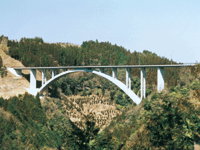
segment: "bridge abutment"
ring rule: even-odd
[[[16,70],[17,74],[20,76],[22,76],[22,70]]]

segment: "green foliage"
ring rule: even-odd
[[[136,93],[137,94],[140,89],[140,79],[137,75],[136,77],[131,77],[131,89],[134,89],[134,93]]]
[[[40,131],[40,127],[38,126],[45,126],[46,124],[46,115],[42,108],[39,97],[40,96],[34,97],[30,95],[26,94],[22,97],[22,96],[10,98],[9,100],[5,100],[1,98],[1,105],[4,109],[4,111],[7,111],[12,114],[9,120],[0,117],[1,119],[1,137],[0,146],[4,149],[24,149],[27,142],[29,141],[29,143],[33,144],[35,148],[37,148],[43,146],[48,141],[45,141],[45,137],[43,135]],[[31,132],[35,134],[30,134]],[[15,121],[18,120],[17,122]]]
[[[131,133],[135,130],[136,124],[136,115],[131,113],[126,110],[126,113],[124,113],[111,122],[110,126],[106,128],[99,134],[97,136],[93,145],[94,148],[92,149],[99,149],[97,150],[106,149],[122,149],[130,136]]]
[[[0,117],[0,133],[0,147],[7,149],[41,149],[45,147],[61,149],[63,147],[67,149],[162,149],[193,149],[194,137],[200,136],[200,128],[199,121],[200,109],[196,106],[199,102],[200,90],[199,76],[200,70],[198,65],[191,69],[193,77],[184,70],[185,76],[179,78],[179,69],[166,69],[165,79],[170,89],[162,93],[155,93],[149,85],[156,84],[156,69],[146,69],[147,83],[147,94],[150,98],[143,100],[142,104],[138,106],[134,106],[132,101],[118,88],[114,87],[111,83],[104,80],[100,80],[101,88],[97,93],[101,92],[106,95],[108,90],[111,101],[115,100],[119,109],[125,112],[113,120],[109,127],[98,134],[99,129],[95,128],[95,124],[91,118],[87,120],[86,127],[81,130],[68,119],[64,114],[64,110],[61,109],[62,105],[58,100],[52,105],[57,105],[56,110],[49,109],[49,105],[44,107],[45,111],[41,105],[39,97],[33,97],[27,94],[7,100],[0,98],[0,106],[3,110],[12,114],[11,118],[7,119]],[[122,47],[116,45],[112,45],[108,42],[88,41],[82,43],[81,47],[75,46],[69,46],[63,47],[59,44],[52,44],[44,43],[42,39],[37,37],[33,39],[22,38],[20,42],[8,41],[8,45],[10,48],[9,52],[12,57],[21,61],[26,66],[55,66],[60,65],[65,66],[88,65],[120,65],[167,64],[171,63],[168,59],[159,57],[155,54],[145,50],[141,53],[128,51]],[[50,90],[51,96],[56,98],[60,97],[58,90],[59,87],[65,95],[78,95],[79,89],[83,89],[83,95],[91,94],[92,90],[87,93],[85,87],[87,81],[91,90],[95,88],[95,84],[90,81],[90,77],[82,77],[75,79],[66,77],[60,81],[54,82]],[[140,69],[132,69],[131,87],[137,95],[140,89]],[[53,112],[53,115],[46,116],[48,112]],[[16,123],[15,119],[17,119],[20,125]]]
[[[56,81],[52,83],[51,89],[49,89],[49,91],[51,95],[51,97],[58,98],[60,97],[58,90],[58,88],[60,85],[61,84],[57,81]]]
[[[82,96],[86,96],[87,94],[85,89],[84,88]]]
[[[0,67],[0,74],[1,74],[1,78],[3,78],[4,76],[7,76],[7,69],[6,66]],[[1,56],[0,56],[0,61],[1,61]],[[0,65],[2,65],[0,64]],[[1,63],[1,62],[0,63]]]
[[[26,149],[24,148],[33,149],[53,148],[60,149],[62,148],[67,149],[81,149],[85,150],[90,149],[92,141],[94,140],[99,131],[99,128],[96,128],[95,125],[94,118],[92,119],[90,115],[86,116],[86,125],[83,130],[79,129],[76,125],[71,122],[61,110],[62,106],[61,102],[59,100],[55,101],[54,105],[58,108],[54,110],[50,109],[49,105],[50,101],[45,104],[45,112],[53,112],[53,115],[48,114],[46,115],[40,102],[39,95],[35,97],[28,94],[24,94],[26,95],[10,98],[9,100],[5,100],[2,98],[0,98],[0,107],[4,107],[4,112],[10,115],[10,119],[8,118],[6,119],[0,116],[0,149]]]
[[[133,102],[127,95],[123,94],[123,92],[119,90],[117,92],[116,91],[115,103],[120,105],[122,106],[125,106],[133,104]],[[115,94],[115,93],[111,93],[111,100],[112,100],[113,96],[112,94]]]
[[[103,149],[108,147],[111,149],[194,149],[194,143],[195,139],[199,139],[200,135],[200,124],[199,126],[200,118],[200,109],[199,105],[197,105],[200,101],[200,84],[199,79],[192,78],[190,73],[186,71],[188,69],[185,69],[182,74],[177,86],[171,86],[168,91],[167,89],[161,93],[152,92],[148,99],[144,99],[140,105],[134,106],[129,110],[126,109],[123,114],[117,117],[110,125],[105,131],[98,135],[94,144],[95,149]],[[108,138],[110,136],[110,140],[106,143],[106,141],[103,146],[98,143],[104,143],[104,139]],[[181,81],[187,84],[180,86],[182,85]],[[110,132],[110,135],[105,134]]]
[[[1,55],[0,57],[0,68],[4,67],[3,66],[3,63]]]
[[[163,147],[167,149],[193,149],[194,139],[194,133],[200,130],[199,126],[195,126],[195,122],[196,123],[200,121],[197,116],[191,103],[186,100],[188,99],[184,97],[180,97],[176,100],[173,96],[169,96],[168,93],[166,94],[162,94],[155,99],[155,95],[151,101],[152,102],[148,102],[148,100],[144,101],[144,106],[145,112],[144,112],[142,117],[145,122],[142,122],[145,124],[146,136],[144,133],[143,136],[149,137],[149,141],[145,141],[150,143],[152,149],[154,147],[161,148]],[[192,116],[189,114],[193,114]]]
[[[120,46],[115,45],[111,45],[111,43],[107,42],[103,42],[99,43],[98,40],[94,41],[86,41],[82,43],[81,47],[75,46],[66,45],[64,48],[61,44],[53,44],[45,43],[42,38],[34,37],[36,38],[23,38],[18,42],[13,41],[9,40],[8,43],[9,49],[9,53],[12,57],[21,61],[26,66],[46,66],[44,67],[53,66],[58,66],[56,65],[64,66],[99,65],[127,65],[127,64],[131,65],[148,64],[146,65],[167,64],[171,64],[171,61],[166,58],[162,57],[162,58],[151,52],[146,50],[143,51],[143,53],[133,52],[128,51],[124,48]],[[165,79],[169,86],[176,85],[179,78],[178,75],[179,69],[171,68],[166,69]],[[154,84],[157,82],[156,77],[157,72],[155,68],[153,69],[147,69],[146,73],[148,84]],[[134,69],[131,74],[139,77],[140,73],[140,69]]]

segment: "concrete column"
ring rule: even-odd
[[[45,69],[44,71],[44,84],[46,84],[47,80],[47,74]]]
[[[128,83],[129,79],[128,72],[128,68],[126,68],[126,86],[128,89]]]
[[[57,70],[54,70],[54,76],[58,75],[57,74]]]
[[[146,98],[146,73],[145,68],[141,68],[141,100],[144,98]]]
[[[52,69],[52,77],[53,79],[55,72],[54,74],[54,69]]]
[[[42,68],[42,87],[44,84],[44,70]]]
[[[157,91],[160,92],[164,89],[164,68],[157,68]]]
[[[143,93],[143,72],[141,67],[141,99],[142,101]]]
[[[112,77],[116,79],[117,77],[117,68],[112,68]]]
[[[129,81],[128,82],[130,91],[131,89],[131,68],[128,69],[128,73],[129,79],[128,78]]]
[[[31,69],[30,72],[30,88],[31,90],[35,90],[36,88],[36,69]]]

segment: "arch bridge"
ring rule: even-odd
[[[36,93],[42,93],[46,87],[47,87],[54,81],[65,75],[72,73],[79,72],[89,72],[103,77],[110,81],[116,85],[121,89],[137,104],[141,103],[142,98],[146,98],[146,68],[157,68],[157,91],[160,92],[164,89],[164,68],[169,67],[185,67],[194,66],[195,64],[181,64],[177,65],[134,65],[114,66],[71,66],[67,67],[63,66],[59,67],[29,67],[11,68],[7,68],[8,70],[17,76],[21,76],[22,74],[22,70],[30,70],[30,88],[26,89],[29,93],[35,96],[38,94]],[[133,68],[140,68],[141,70],[140,81],[141,79],[141,97],[138,97],[131,89],[131,69],[135,69]],[[125,68],[126,70],[126,84],[123,83],[117,79],[117,69],[121,69],[119,68]],[[40,88],[36,88],[36,70],[40,70],[42,73],[42,83]],[[109,75],[104,72],[104,68],[108,68],[112,69],[112,75]],[[46,70],[51,70],[51,77],[47,82],[47,77]],[[58,73],[58,69],[59,70],[62,69],[62,73]]]

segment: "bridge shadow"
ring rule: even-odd
[[[28,79],[29,84],[30,82],[30,74],[26,74],[22,73],[22,75],[27,81]],[[40,88],[42,85],[42,81],[36,80],[36,88]]]

